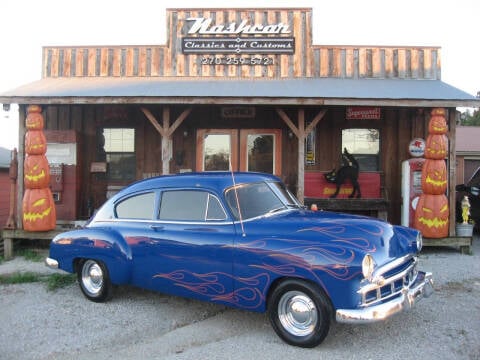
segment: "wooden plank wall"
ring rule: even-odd
[[[440,47],[354,46],[342,46],[312,45],[312,16],[311,9],[272,9],[244,10],[240,9],[184,10],[167,9],[167,32],[170,36],[166,45],[136,46],[106,46],[44,47],[42,77],[237,77],[260,78],[288,78],[313,77],[356,78],[441,79]],[[295,40],[295,52],[291,55],[260,55],[274,58],[274,65],[201,65],[203,55],[185,54],[181,53],[181,40],[186,34],[186,18],[199,17],[212,18],[216,24],[240,23],[244,19],[249,19],[252,24],[273,24],[281,22],[289,25]],[[240,58],[247,58],[258,55],[234,55]]]

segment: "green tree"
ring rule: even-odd
[[[474,109],[472,113],[468,108],[467,110],[460,115],[460,125],[465,126],[480,126],[480,110],[478,109]]]

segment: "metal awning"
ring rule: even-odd
[[[480,107],[480,100],[461,90],[439,80],[312,78],[280,79],[209,78],[110,77],[84,77],[80,78],[45,78],[0,94],[0,103],[39,104],[113,104],[117,103],[144,104],[231,104],[336,105],[352,105],[448,107]]]

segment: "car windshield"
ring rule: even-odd
[[[301,206],[294,196],[288,191],[282,183],[276,182],[258,182],[260,183],[241,184],[231,188],[226,191],[225,196],[228,204],[234,216],[237,220],[242,219],[247,219],[270,214],[293,207],[298,208]],[[238,203],[240,206],[240,215],[238,209]]]

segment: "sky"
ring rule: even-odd
[[[183,8],[214,8],[307,7],[313,9],[313,43],[320,45],[385,45],[408,46],[441,46],[442,81],[473,95],[480,91],[480,48],[478,38],[480,34],[478,19],[480,15],[480,0],[403,0],[399,1],[377,0],[261,0],[176,0],[172,3],[158,0],[84,0],[77,2],[62,0],[2,0],[0,22],[1,45],[0,52],[0,94],[41,78],[41,46],[70,45],[162,45],[166,43],[166,7]],[[11,149],[18,144],[18,109],[13,105],[8,113],[0,109],[0,147]]]

